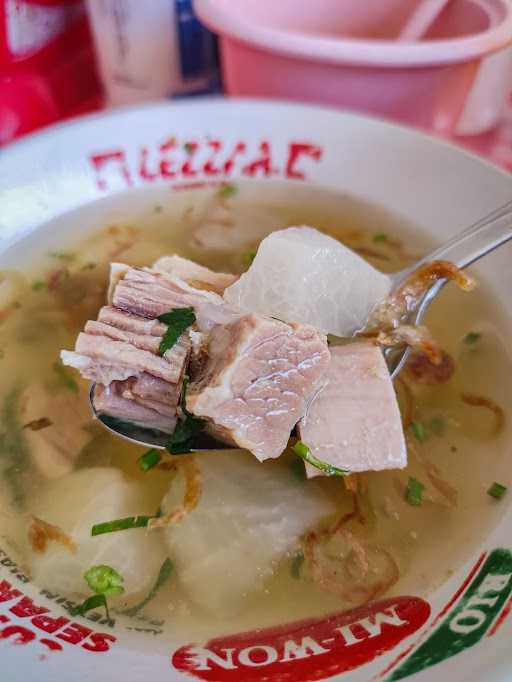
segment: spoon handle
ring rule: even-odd
[[[512,238],[512,200],[483,218],[439,247],[415,264],[415,268],[422,264],[436,260],[447,260],[452,262],[460,268],[465,268]]]

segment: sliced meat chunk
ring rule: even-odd
[[[146,406],[129,397],[125,397],[126,386],[122,383],[112,382],[108,387],[97,385],[94,397],[94,407],[100,415],[109,415],[145,428],[155,429],[167,433],[173,433],[177,422],[176,407],[168,406],[167,414],[163,414],[152,406]]]
[[[116,382],[116,389],[119,395],[126,399],[132,400],[141,405],[152,409],[165,416],[176,417],[178,404],[181,391],[181,384],[172,384],[145,373],[136,378],[131,378],[123,382]]]
[[[215,272],[190,260],[181,257],[177,255],[160,257],[152,266],[152,270],[180,278],[195,288],[213,291],[217,293],[222,294],[224,290],[238,279],[238,276],[230,274]]]
[[[115,327],[118,329],[139,334],[144,334],[161,337],[163,336],[166,330],[166,325],[155,319],[147,319],[116,308],[111,306],[105,306],[99,310],[98,321]]]
[[[105,336],[95,335],[81,332],[77,339],[75,349],[78,354],[97,360],[100,364],[118,366],[132,370],[130,376],[136,376],[143,372],[146,372],[171,383],[179,382],[183,374],[183,370],[190,348],[190,342],[187,336],[183,335],[177,343],[162,357],[147,350],[142,350],[130,343],[113,340]]]
[[[300,438],[318,459],[350,472],[402,468],[407,465],[407,453],[397,400],[389,373],[380,349],[372,344],[364,342],[332,347],[330,363],[322,386],[315,395],[299,425]],[[323,474],[319,469],[306,464],[307,473],[309,477]]]
[[[82,377],[91,381],[107,385],[114,381],[122,381],[134,375],[133,368],[116,365],[110,365],[98,362],[96,359],[71,351],[62,350],[60,356],[63,364],[74,368],[78,370]]]
[[[208,356],[201,376],[191,385],[187,394],[187,408],[197,416],[209,421],[212,432],[222,439],[248,449],[260,460],[278,457],[285,448],[292,429],[304,414],[308,402],[317,389],[329,362],[329,352],[325,338],[312,327],[305,325],[290,325],[254,314],[239,317],[234,323],[214,327],[209,337]]]
[[[108,288],[107,293],[107,299],[108,303],[112,303],[113,293],[115,288],[121,279],[123,279],[126,274],[129,270],[130,266],[120,263],[116,263],[114,262],[110,264],[110,272]]]
[[[223,303],[223,299],[215,293],[194,288],[189,285],[184,281],[161,272],[154,272],[148,269],[140,269],[132,268],[116,286],[113,295],[113,303],[115,307],[143,317],[154,319],[174,308],[181,307],[196,307],[203,303],[209,302],[219,305]]]

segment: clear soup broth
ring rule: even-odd
[[[219,201],[214,189],[176,192],[137,192],[107,200],[59,219],[4,253],[0,262],[4,275],[0,290],[0,345],[3,379],[0,390],[0,544],[32,577],[37,574],[41,591],[68,608],[91,593],[83,580],[79,592],[65,574],[56,580],[59,561],[41,569],[47,549],[34,546],[33,515],[60,527],[75,505],[91,504],[100,508],[110,493],[107,483],[93,473],[104,467],[118,469],[138,485],[145,503],[132,512],[157,509],[175,473],[160,467],[143,474],[136,462],[144,450],[107,434],[89,415],[87,383],[59,362],[59,350],[71,347],[87,319],[93,319],[104,301],[110,261],[146,266],[162,255],[176,253],[219,271],[239,273],[245,270],[259,241],[273,230],[292,225],[310,224],[342,241],[384,272],[402,269],[433,246],[424,235],[378,208],[321,190],[275,183],[242,184]],[[428,313],[427,324],[455,364],[455,373],[446,383],[424,384],[405,372],[396,384],[409,450],[407,470],[367,473],[347,483],[336,476],[313,483],[335,504],[338,518],[352,512],[356,496],[361,519],[360,540],[386,549],[396,564],[399,576],[385,594],[429,594],[471,554],[503,513],[506,500],[498,501],[486,493],[494,481],[509,485],[511,382],[502,380],[512,372],[508,322],[483,282],[469,295],[449,284]],[[144,528],[125,531],[124,543],[133,543],[133,576],[141,575],[140,592],[110,598],[110,623],[101,610],[88,612],[85,618],[143,633],[151,643],[203,638],[331,613],[358,605],[372,596],[364,593],[356,601],[325,589],[311,575],[301,542],[273,565],[260,590],[236,597],[240,605],[235,614],[203,610],[182,589],[170,562],[155,591],[154,580],[165,549],[154,559],[137,549],[138,536],[149,532]],[[291,452],[264,467],[284,468],[297,482],[297,505],[312,483],[304,479]],[[88,486],[60,501],[52,491],[63,491],[62,481],[89,468],[94,475],[80,479]],[[405,492],[410,476],[425,485],[421,506],[410,505]],[[345,547],[338,549],[350,562],[347,575],[357,574],[361,566]],[[73,568],[80,576],[91,566],[85,565]]]

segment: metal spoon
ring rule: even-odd
[[[418,267],[435,260],[449,260],[461,269],[470,265],[512,238],[512,200],[494,211],[451,239],[443,245],[409,267],[391,275],[392,283],[392,294]],[[136,444],[164,450],[170,436],[122,422],[96,412],[93,402],[95,383],[90,390],[90,403],[93,414],[109,432]],[[409,312],[407,319],[403,320],[404,324],[419,325],[423,318],[429,305],[437,295],[447,280],[441,279],[427,290],[415,308]],[[384,353],[392,379],[396,377],[403,367],[410,353],[408,348],[399,347],[386,349]],[[197,452],[214,449],[226,449],[230,446],[217,441],[206,434],[200,434],[192,451]]]
[[[448,260],[462,270],[477,261],[512,238],[512,201],[510,201],[478,221],[409,267],[391,275],[392,281],[392,294],[416,270],[421,266],[436,260]],[[425,292],[422,298],[403,321],[404,324],[415,325],[420,325],[428,307],[446,283],[447,279],[441,279],[436,282]],[[404,366],[410,354],[410,348],[387,348],[384,353],[392,379],[396,377]]]

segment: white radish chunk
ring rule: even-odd
[[[289,228],[272,233],[262,241],[251,266],[236,282],[226,289],[224,297],[228,302],[243,309],[275,317],[283,321],[310,324],[322,332],[340,336],[350,336],[364,327],[372,309],[390,293],[391,279],[371,266],[358,255],[336,240],[310,227],[302,226]]]
[[[260,464],[250,453],[234,450],[196,456],[193,461],[198,468],[202,493],[197,506],[164,532],[171,559],[183,588],[195,603],[219,618],[231,616],[243,610],[246,597],[259,590],[285,554],[296,547],[301,536],[325,517],[335,511],[334,505],[313,482],[298,481],[285,463],[276,462]],[[181,471],[161,504],[165,513],[178,509],[183,501],[185,483]]]
[[[77,471],[47,484],[35,498],[30,510],[34,516],[57,527],[67,535],[76,547],[75,551],[56,541],[49,541],[45,551],[35,551],[32,547],[29,553],[30,573],[35,583],[44,588],[71,597],[82,598],[92,594],[83,576],[90,567],[103,564],[110,566],[123,576],[125,592],[121,598],[147,594],[151,588],[165,559],[164,547],[160,533],[138,528],[91,536],[91,528],[95,524],[135,515],[155,515],[159,500],[152,500],[141,484],[130,480],[118,469],[97,467]]]

